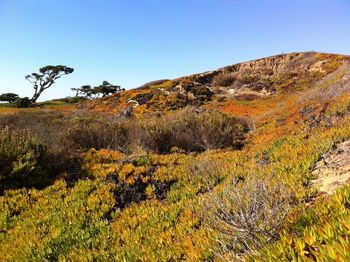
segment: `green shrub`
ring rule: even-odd
[[[21,185],[27,183],[34,184],[43,173],[43,165],[45,153],[45,148],[41,145],[37,143],[28,131],[9,131],[9,129],[2,129],[0,132],[0,181],[4,184],[9,183]]]
[[[80,167],[80,158],[72,142],[67,139],[65,134],[68,127],[68,119],[61,114],[49,112],[21,112],[14,114],[0,116],[0,128],[5,128],[14,133],[20,133],[24,131],[37,143],[46,148],[45,153],[45,161],[43,160],[42,168],[45,169],[46,176],[54,177],[62,173],[79,173]]]
[[[15,107],[22,108],[26,108],[30,106],[31,104],[31,100],[27,97],[23,97],[25,98],[19,98],[14,101]]]

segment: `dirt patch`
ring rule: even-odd
[[[345,142],[337,144],[316,163],[313,169],[312,174],[317,178],[311,182],[311,186],[315,187],[319,190],[321,194],[331,194],[335,193],[338,188],[343,186],[350,181],[350,140]]]

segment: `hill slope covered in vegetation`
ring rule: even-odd
[[[0,182],[0,261],[32,260],[113,261],[208,261],[212,260],[297,261],[333,260],[346,261],[349,257],[349,215],[350,187],[346,185],[334,194],[320,191],[316,182],[320,159],[326,159],[336,144],[350,140],[350,56],[306,52],[280,55],[230,66],[210,72],[169,80],[158,81],[105,98],[83,102],[76,106],[71,106],[62,113],[59,107],[23,110],[6,108],[0,110]]]

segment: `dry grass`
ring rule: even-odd
[[[224,87],[229,87],[233,85],[236,80],[236,76],[232,73],[221,73],[214,77],[213,81],[214,85]]]

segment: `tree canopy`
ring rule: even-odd
[[[117,93],[121,91],[121,87],[117,85],[113,85],[107,81],[103,81],[103,83],[101,85],[94,87],[94,93],[98,94],[102,94],[102,97],[104,97],[108,95]]]
[[[86,97],[90,98],[94,97],[95,98],[99,97],[101,94],[103,98],[104,97],[110,95],[119,93],[125,90],[118,85],[114,85],[110,83],[107,81],[103,81],[101,85],[93,87],[90,86],[92,85],[84,85],[79,88],[72,88],[71,90],[76,92],[76,96],[83,95]]]
[[[0,101],[12,103],[16,101],[19,97],[17,94],[13,93],[3,93],[5,94],[1,94],[0,97]]]
[[[58,79],[65,75],[72,73],[75,69],[65,66],[61,65],[51,66],[53,65],[49,65],[39,69],[39,73],[33,73],[24,77],[28,81],[33,84],[34,92],[33,96],[31,99],[31,103],[35,103],[36,101],[40,96],[42,92],[50,87]]]

